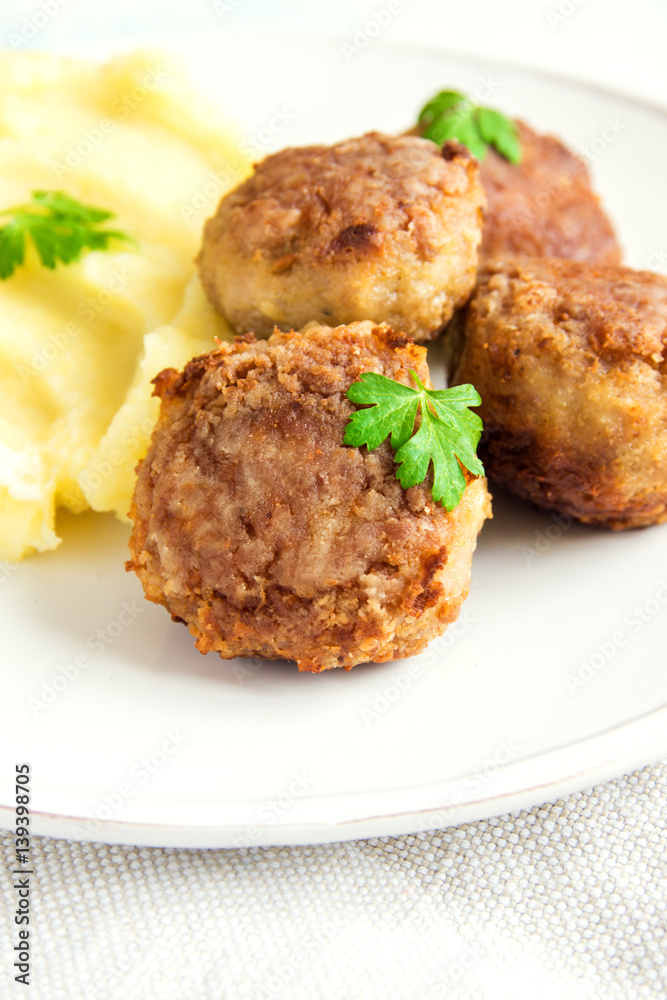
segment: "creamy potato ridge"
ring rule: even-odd
[[[88,253],[78,263],[48,271],[30,248],[25,265],[0,284],[0,558],[14,560],[28,553],[56,548],[55,508],[109,510],[126,519],[135,478],[134,467],[146,448],[159,404],[151,395],[150,379],[164,366],[182,367],[189,358],[214,346],[214,337],[229,338],[229,330],[204,298],[193,266],[205,218],[213,212],[221,195],[244,176],[249,166],[226,122],[185,84],[180,68],[161,53],[142,52],[118,58],[105,67],[36,53],[5,53],[0,56],[0,210],[28,201],[33,190],[63,190],[78,200],[117,213],[110,225],[132,234],[138,242],[137,250],[116,242],[109,251]]]

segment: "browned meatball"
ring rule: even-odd
[[[460,504],[450,513],[433,502],[429,482],[404,491],[396,478],[393,453],[387,441],[374,451],[342,445],[346,425],[354,408],[344,394],[361,373],[372,370],[410,385],[410,367],[429,385],[426,351],[402,335],[366,322],[336,329],[314,326],[301,334],[276,332],[268,341],[238,341],[191,361],[181,374],[168,368],[155,379],[162,410],[148,453],[140,468],[131,513],[134,525],[127,568],[137,571],[148,599],[164,605],[175,619],[187,624],[201,652],[216,650],[224,658],[243,656],[295,659],[300,669],[317,672],[336,666],[348,668],[365,661],[385,661],[417,653],[456,619],[469,587],[471,559],[479,529],[491,510],[485,479],[470,476]]]
[[[643,526],[667,521],[667,278],[650,273],[553,259],[515,258],[487,262],[481,270],[478,287],[467,313],[462,353],[452,382],[472,382],[482,397],[481,415],[486,429],[479,451],[489,476],[507,489],[547,509],[567,513],[584,522],[620,529]]]
[[[480,175],[487,197],[487,220],[484,228],[481,256],[514,256],[557,257],[603,264],[621,264],[621,252],[611,224],[592,189],[586,165],[554,137],[537,133],[520,120],[518,126],[522,148],[522,163],[514,165],[490,148],[483,162]]]
[[[287,149],[260,162],[253,176],[221,200],[216,215],[207,222],[199,262],[201,279],[208,296],[239,334],[248,331],[267,337],[276,325],[281,329],[300,328],[311,320],[332,325],[366,319],[386,322],[422,341],[434,337],[473,290],[478,257],[484,199],[477,162],[464,147],[450,142],[442,151],[428,141],[414,136],[394,137],[373,133],[335,145]]]

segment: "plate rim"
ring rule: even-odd
[[[667,758],[667,704],[659,708],[584,740],[576,741],[550,751],[500,766],[492,783],[494,790],[480,798],[453,803],[452,799],[465,785],[466,776],[413,789],[394,789],[378,792],[306,797],[295,805],[315,809],[312,818],[289,823],[233,823],[221,821],[193,824],[176,823],[170,820],[133,821],[95,819],[96,828],[88,836],[72,825],[89,823],[91,818],[31,809],[33,834],[84,842],[98,842],[135,846],[213,849],[319,844],[444,829],[547,804]],[[362,800],[374,802],[378,798],[387,805],[337,821],[325,817],[332,805]],[[440,806],[432,804],[405,810],[391,805],[391,800],[405,795],[406,791],[416,792],[416,798],[445,795]],[[583,747],[598,758],[581,769],[570,765],[562,776],[564,762]],[[16,819],[12,808],[0,804],[0,828],[12,830]],[[544,780],[545,764],[560,774]],[[154,799],[158,806],[165,809],[165,800]],[[534,770],[536,774],[529,782],[525,776]],[[226,802],[220,808],[227,809],[235,803]],[[166,802],[166,812],[175,804]]]
[[[592,81],[574,74],[570,74],[524,62],[518,63],[496,56],[486,56],[469,49],[454,50],[431,43],[378,38],[373,44],[373,51],[381,49],[420,52],[436,57],[450,57],[457,60],[468,60],[540,77],[555,84],[568,85],[586,89],[601,96],[615,98],[636,104],[663,116],[667,116],[667,100],[653,99],[644,95],[629,93],[610,84]],[[141,50],[164,50],[178,56],[180,47],[201,42],[212,45],[215,36],[210,32],[190,31],[176,37],[169,35],[157,35],[149,42],[119,38],[110,42],[100,41],[26,50],[98,61],[102,58],[109,59],[115,56]],[[286,35],[280,40],[290,43],[317,45],[324,43],[335,45],[349,43],[349,36],[297,32]],[[237,27],[225,30],[225,42],[238,38],[246,41],[259,40],[275,46],[276,37],[268,32]]]

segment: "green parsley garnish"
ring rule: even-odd
[[[10,221],[0,228],[0,280],[8,279],[25,260],[26,238],[30,238],[44,266],[53,270],[57,263],[69,264],[79,259],[84,250],[106,250],[112,240],[136,243],[132,237],[120,231],[98,229],[99,225],[115,216],[112,212],[80,203],[61,191],[32,191],[32,201],[0,211],[0,216],[11,216]]]
[[[369,406],[353,413],[346,427],[343,443],[355,446],[366,445],[370,451],[376,448],[390,435],[398,466],[397,477],[405,489],[425,481],[431,463],[433,467],[433,498],[451,511],[458,504],[467,484],[460,465],[474,474],[484,474],[484,469],[475,452],[482,430],[482,419],[467,408],[481,404],[481,398],[472,385],[461,385],[445,390],[433,390],[425,388],[414,371],[409,371],[418,388],[411,388],[379,374],[366,372],[348,389],[347,396],[353,403]],[[419,429],[413,434],[418,411],[422,414]]]
[[[440,145],[453,138],[467,146],[480,161],[484,159],[489,145],[493,146],[501,155],[514,164],[518,164],[521,159],[521,148],[518,131],[515,123],[497,110],[478,106],[463,94],[456,91],[442,91],[426,103],[419,114],[419,123],[422,135]]]

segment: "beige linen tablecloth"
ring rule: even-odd
[[[150,849],[33,838],[31,987],[13,982],[11,947],[16,942],[13,837],[3,833],[1,1000],[253,1000],[608,1000],[667,997],[667,766],[666,762],[539,808],[432,833],[318,846],[221,850]]]

